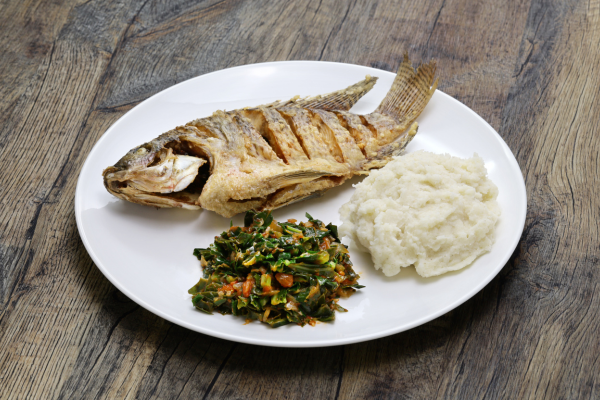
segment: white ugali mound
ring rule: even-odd
[[[478,156],[467,159],[419,151],[395,159],[379,170],[371,172],[369,176],[357,185],[351,200],[340,208],[341,221],[340,234],[351,238],[358,248],[370,252],[376,269],[381,269],[386,276],[396,275],[401,268],[414,265],[420,276],[429,277],[460,269],[470,264],[480,255],[489,251],[494,241],[494,229],[501,212],[496,200],[499,191],[495,184],[488,179],[483,160]]]

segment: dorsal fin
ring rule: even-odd
[[[309,108],[330,111],[347,111],[361,98],[373,88],[378,78],[367,75],[365,79],[344,89],[332,92],[327,94],[307,97],[303,98],[296,96],[289,100],[285,101],[276,101],[272,103],[266,104],[260,107],[275,108],[279,108],[287,106],[297,106],[305,108]]]

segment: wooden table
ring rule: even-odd
[[[537,0],[273,1],[47,1],[0,1],[0,367],[0,398],[271,398],[275,399],[400,398],[536,398],[600,398],[600,266],[599,262],[600,174],[600,0]],[[525,229],[515,253],[499,275],[476,296],[448,314],[410,331],[360,344],[318,349],[281,349],[238,344],[189,331],[153,315],[120,293],[96,268],[80,240],[74,217],[74,193],[79,170],[93,145],[110,125],[142,100],[178,82],[216,70],[251,63],[280,60],[321,60],[360,64],[395,72],[405,50],[414,61],[439,60],[440,89],[474,109],[498,131],[515,154],[525,178],[529,205]]]

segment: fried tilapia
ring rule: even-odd
[[[113,166],[103,171],[104,185],[108,191],[121,199],[144,205],[164,208],[207,209],[226,217],[250,210],[273,209],[320,194],[357,174],[368,174],[371,169],[382,167],[395,156],[400,154],[417,132],[416,118],[426,106],[437,86],[434,61],[414,69],[406,55],[390,90],[378,108],[368,115],[357,115],[349,112],[350,108],[373,87],[377,79],[369,76],[364,80],[345,89],[325,95],[305,98],[297,97],[260,106],[230,111],[217,111],[211,116],[195,120],[161,135],[155,139],[131,150]]]

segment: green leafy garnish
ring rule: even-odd
[[[216,237],[214,242],[207,248],[196,248],[193,253],[200,261],[203,269],[203,278],[188,291],[192,296],[192,303],[200,311],[211,314],[215,311],[224,314],[231,314],[266,323],[274,328],[292,323],[303,326],[307,324],[313,325],[318,321],[327,322],[335,319],[335,311],[346,312],[344,308],[337,304],[339,298],[348,296],[363,287],[357,283],[359,276],[354,272],[346,246],[340,243],[336,225],[326,224],[306,213],[308,221],[297,224],[295,220],[276,222],[269,211],[260,212],[248,211],[244,219],[244,227],[234,226],[232,221],[229,230]]]

